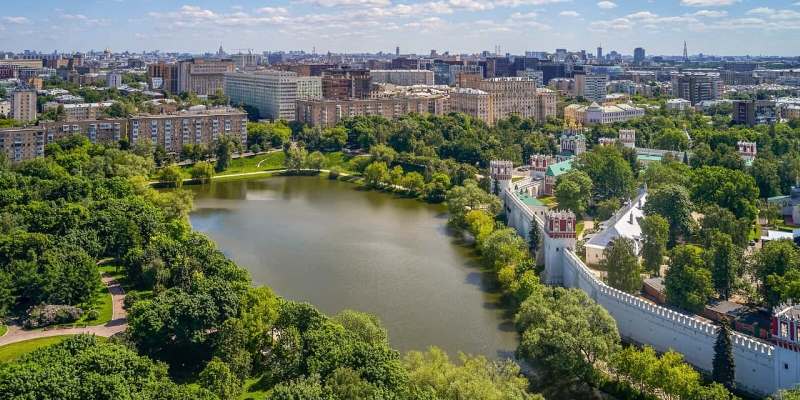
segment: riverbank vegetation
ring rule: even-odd
[[[128,330],[108,344],[91,337],[78,336],[25,355],[15,361],[0,364],[0,398],[100,399],[105,398],[202,399],[235,399],[242,393],[245,383],[269,399],[322,399],[501,398],[534,399],[515,364],[466,355],[453,363],[437,349],[402,356],[389,345],[386,331],[375,317],[354,311],[327,317],[311,305],[279,298],[268,287],[254,287],[246,271],[222,254],[208,238],[191,230],[187,217],[192,199],[182,190],[159,192],[150,188],[145,178],[150,172],[141,156],[116,157],[117,149],[91,144],[83,137],[70,137],[48,147],[47,156],[13,166],[4,163],[0,169],[1,219],[0,242],[0,302],[6,315],[24,316],[29,307],[39,304],[79,305],[90,300],[97,289],[99,272],[97,260],[104,259],[119,267],[112,272],[122,277],[127,290]],[[23,344],[14,357],[34,348]]]

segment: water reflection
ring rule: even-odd
[[[389,331],[391,343],[402,351],[425,348],[431,345],[440,346],[452,354],[461,351],[495,357],[509,357],[516,346],[516,335],[510,320],[498,303],[499,297],[488,276],[481,271],[471,249],[462,245],[447,229],[445,208],[387,194],[358,190],[354,185],[313,177],[275,177],[261,180],[225,182],[192,187],[196,195],[191,221],[195,228],[209,234],[227,254],[249,270],[255,282],[271,285],[280,296],[310,302],[329,314],[350,308],[371,312],[379,316]]]

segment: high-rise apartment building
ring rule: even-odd
[[[545,121],[547,117],[556,115],[555,105],[556,95],[554,91],[537,89],[536,81],[523,77],[504,77],[481,80],[471,80],[466,82],[466,87],[488,93],[490,104],[488,108],[492,114],[486,122],[491,125],[502,119],[514,114],[524,118],[532,118],[540,122]],[[470,96],[477,97],[477,93],[463,92],[460,96]],[[465,111],[451,105],[453,111]]]
[[[584,98],[589,101],[601,103],[604,102],[607,92],[608,75],[600,74],[595,74],[575,73],[575,94]]]
[[[168,93],[178,93],[178,64],[174,63],[157,62],[159,63],[149,64],[147,73],[148,83],[152,89],[161,89]]]
[[[645,49],[640,47],[638,47],[634,49],[634,55],[633,60],[634,64],[639,65],[641,65],[645,60],[646,56]]]
[[[680,98],[688,100],[694,105],[702,101],[721,99],[723,90],[723,83],[719,76],[710,74],[699,74],[687,73],[685,74],[677,74],[672,77],[672,96],[676,98]]]
[[[44,156],[44,149],[46,142],[44,131],[38,127],[32,127],[28,128],[20,128],[0,129],[0,151],[5,155],[6,159],[12,162],[18,162],[38,157]]]
[[[420,85],[434,85],[434,71],[426,70],[370,70],[371,79],[373,83],[385,83],[403,86]]]
[[[351,98],[362,99],[369,98],[371,90],[372,82],[370,71],[366,69],[360,69],[340,68],[338,69],[329,69],[322,72],[322,85],[323,97],[326,99],[347,99]]]
[[[253,73],[232,72],[224,74],[225,88],[225,94],[229,97],[231,104],[252,106],[258,110],[261,118],[276,120],[281,119],[290,121],[295,119],[295,102],[298,98],[298,76],[293,72],[273,70],[266,70]],[[320,77],[303,77],[300,91],[303,96],[310,97],[317,97],[322,91]]]
[[[28,122],[33,121],[37,119],[37,93],[35,90],[26,88],[19,88],[11,92],[11,114],[12,118],[19,121]]]
[[[455,88],[450,95],[450,112],[458,112],[470,115],[483,121],[489,125],[493,125],[494,121],[493,119],[492,102],[490,94],[482,90],[469,88]]]
[[[109,72],[106,76],[106,86],[110,88],[118,88],[123,85],[123,77],[121,73],[117,72]]]
[[[200,95],[212,95],[219,91],[224,91],[224,74],[235,70],[233,61],[229,59],[209,59],[196,58],[178,62],[178,92],[190,92]]]

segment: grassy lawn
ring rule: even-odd
[[[549,208],[552,208],[557,205],[557,204],[556,200],[554,196],[541,196],[543,197],[538,197],[539,202],[540,201]]]
[[[25,341],[9,344],[4,346],[0,346],[0,362],[9,362],[17,359],[24,355],[40,348],[59,343],[72,335],[59,335],[61,336],[56,336],[33,339]],[[97,341],[106,341],[108,338],[101,337],[97,337]]]
[[[584,221],[580,221],[577,223],[576,230],[576,234],[578,238],[582,237],[582,234],[585,228],[585,223]]]
[[[106,285],[101,282],[93,295],[92,300],[88,303],[82,304],[79,306],[84,312],[80,319],[72,323],[57,325],[63,327],[77,327],[102,325],[112,320],[113,312],[113,301]],[[96,310],[98,314],[97,318],[93,319],[88,319],[88,311],[92,309]],[[104,267],[99,268],[102,271]]]
[[[246,379],[243,386],[243,392],[238,399],[243,400],[248,400],[263,399],[270,392],[268,391],[260,390],[264,388],[258,387],[258,383],[261,377],[252,377]]]
[[[233,174],[252,172],[268,170],[280,169],[284,168],[285,154],[281,151],[276,152],[249,157],[243,158],[233,159],[227,169],[215,176],[221,176]]]
[[[61,336],[57,336],[34,339],[10,344],[0,347],[0,362],[10,362],[20,357],[25,354],[40,348],[59,343],[70,335],[63,335]]]
[[[3,324],[0,324],[0,337],[2,337],[7,331],[7,326]]]

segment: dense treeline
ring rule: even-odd
[[[5,310],[15,315],[24,314],[28,306],[42,303],[81,304],[98,284],[97,259],[110,259],[121,268],[131,289],[126,299],[129,326],[125,334],[107,343],[81,336],[28,355],[15,362],[0,364],[0,398],[83,399],[235,399],[249,382],[249,390],[263,391],[267,399],[499,399],[533,399],[517,365],[509,361],[490,361],[482,357],[463,356],[453,363],[438,349],[410,353],[404,358],[389,346],[387,332],[375,317],[355,311],[345,311],[329,318],[310,305],[281,299],[266,287],[253,287],[247,272],[223,255],[208,238],[191,230],[187,217],[192,201],[185,191],[157,192],[148,186],[144,178],[152,171],[152,160],[118,149],[92,145],[84,138],[72,137],[47,147],[47,156],[14,166],[4,165],[0,171],[1,228],[0,233],[0,294]],[[171,376],[193,385],[177,385]]]
[[[544,367],[542,381],[545,387],[560,387],[562,396],[566,387],[587,385],[601,387],[623,398],[649,398],[664,394],[677,398],[712,399],[729,399],[733,396],[720,384],[704,385],[702,377],[676,353],[670,352],[659,358],[651,349],[622,348],[621,341],[615,322],[608,312],[578,289],[549,288],[540,283],[533,261],[541,245],[538,229],[532,229],[531,238],[527,243],[511,228],[506,227],[499,219],[502,210],[499,199],[483,190],[473,181],[468,180],[461,186],[456,186],[447,193],[450,225],[469,233],[474,240],[484,266],[495,278],[509,308],[515,312],[515,322],[521,338],[517,351],[517,357]],[[647,365],[647,370],[638,369],[641,364]]]

